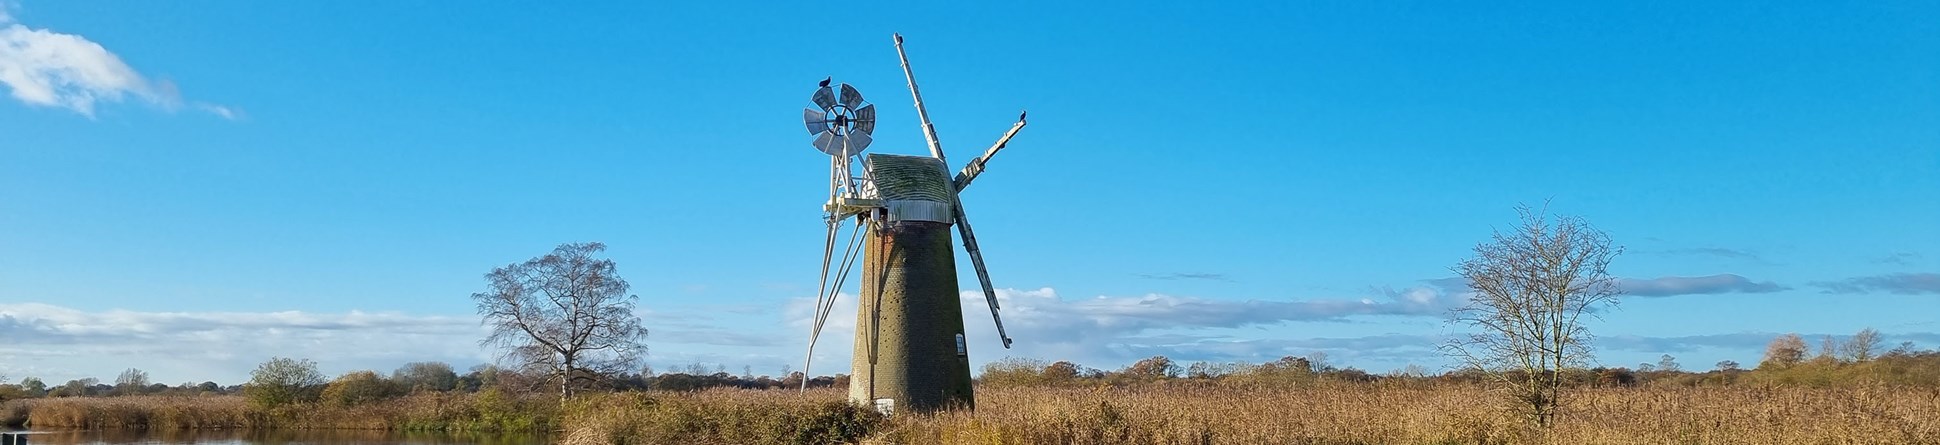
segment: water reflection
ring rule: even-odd
[[[234,429],[194,430],[111,430],[35,430],[28,436],[30,445],[154,444],[159,445],[186,445],[195,444],[218,445],[543,445],[548,443],[547,436],[532,434],[406,432],[359,430],[256,430]]]

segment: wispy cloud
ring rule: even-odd
[[[1619,278],[1618,285],[1625,295],[1644,297],[1659,297],[1737,293],[1769,293],[1791,289],[1769,281],[1757,282],[1736,274],[1719,274],[1699,277],[1686,277],[1670,276],[1651,279]]]
[[[1031,291],[1008,290],[999,293],[999,303],[1008,317],[1015,318],[1022,329],[1039,329],[1047,337],[1069,337],[1101,332],[1127,334],[1157,329],[1200,328],[1233,328],[1298,321],[1338,321],[1355,316],[1440,316],[1452,303],[1438,292],[1421,287],[1385,292],[1382,298],[1299,300],[1226,300],[1153,294],[1131,297],[1100,296],[1080,299],[1064,299],[1049,287]],[[984,299],[980,293],[964,292],[964,303],[982,306]]]
[[[1657,353],[1669,353],[1686,352],[1700,349],[1719,348],[1749,350],[1761,347],[1782,334],[1774,333],[1746,332],[1735,333],[1683,336],[1657,337],[1630,335],[1598,336],[1594,341],[1597,345],[1608,349]]]
[[[16,22],[4,2],[0,2],[0,83],[8,87],[13,98],[29,105],[63,108],[93,118],[98,103],[119,101],[131,97],[172,112],[185,104],[173,82],[149,80],[103,46],[82,36],[32,28]],[[228,106],[196,102],[187,104],[192,108],[232,120],[241,117],[239,112]]]
[[[1739,259],[1762,263],[1766,261],[1759,254],[1747,250],[1718,247],[1700,247],[1696,248],[1670,249],[1659,253],[1671,255],[1708,256],[1732,259]]]
[[[1741,332],[1733,333],[1661,337],[1629,335],[1599,336],[1594,340],[1597,345],[1606,349],[1655,353],[1672,353],[1687,352],[1704,349],[1722,349],[1748,351],[1758,351],[1784,333],[1768,332]],[[1895,347],[1899,341],[1922,342],[1932,342],[1940,339],[1940,334],[1929,332],[1899,332],[1883,334],[1885,348]],[[1831,337],[1840,343],[1852,339],[1852,334],[1837,334],[1815,333],[1800,335],[1815,343],[1821,338]]]
[[[1874,260],[1872,262],[1876,264],[1888,264],[1905,266],[1913,264],[1923,258],[1922,255],[1912,252],[1896,252]]]
[[[315,359],[329,372],[363,369],[388,369],[408,361],[447,360],[458,366],[489,360],[490,354],[476,346],[484,334],[476,319],[465,317],[423,316],[389,312],[318,313],[295,311],[267,312],[150,312],[119,310],[85,310],[40,303],[0,304],[0,373],[23,370],[58,371],[40,377],[51,379],[90,377],[105,378],[101,373],[127,367],[141,367],[159,379],[223,379],[231,384],[241,379],[244,372],[273,354]]]
[[[1898,273],[1892,274],[1848,278],[1843,280],[1830,282],[1818,282],[1813,284],[1822,288],[1824,293],[1851,294],[1882,292],[1907,295],[1922,294],[1940,294],[1940,273]]]
[[[1192,272],[1174,272],[1172,273],[1142,273],[1137,275],[1142,278],[1157,280],[1202,280],[1225,281],[1232,281],[1226,274],[1216,273]]]
[[[1444,340],[1440,336],[1391,333],[1370,336],[1256,339],[1237,339],[1210,337],[1150,337],[1134,338],[1130,341],[1108,345],[1104,348],[1128,360],[1160,355],[1182,361],[1230,362],[1235,361],[1262,362],[1288,356],[1308,356],[1316,352],[1326,353],[1330,360],[1338,364],[1369,363],[1440,363],[1443,356],[1436,347]]]

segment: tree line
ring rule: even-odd
[[[1544,377],[1564,388],[1674,386],[1682,387],[1748,385],[1826,387],[1830,386],[1882,384],[1921,387],[1940,387],[1940,350],[1919,348],[1909,341],[1887,350],[1879,350],[1878,333],[1868,328],[1844,343],[1825,336],[1815,355],[1798,334],[1784,334],[1774,339],[1757,367],[1748,369],[1733,360],[1721,360],[1708,369],[1688,368],[1666,353],[1654,362],[1640,363],[1634,367],[1620,366],[1565,367]],[[1492,385],[1497,379],[1482,370],[1469,366],[1433,374],[1425,366],[1413,365],[1383,373],[1372,373],[1352,367],[1330,366],[1322,353],[1306,357],[1290,356],[1260,363],[1198,361],[1186,365],[1165,356],[1154,356],[1114,370],[1091,368],[1069,361],[1050,362],[1027,358],[1008,358],[984,365],[978,382],[987,386],[1104,386],[1119,387],[1154,384],[1212,384],[1254,386],[1294,386],[1323,384]]]
[[[147,373],[134,367],[121,372],[112,384],[86,377],[51,386],[33,376],[0,386],[0,400],[45,397],[103,397],[145,395],[243,395],[266,408],[307,401],[352,406],[400,397],[416,392],[498,392],[512,394],[546,393],[554,381],[546,375],[485,364],[459,374],[447,363],[432,361],[407,363],[388,373],[362,369],[326,379],[311,360],[275,357],[257,366],[247,383],[225,386],[209,381],[171,385],[149,382]],[[1635,366],[1568,367],[1550,377],[1566,388],[1603,387],[1769,385],[1818,387],[1869,384],[1940,387],[1940,350],[1917,348],[1911,341],[1884,349],[1880,333],[1868,327],[1843,341],[1821,336],[1815,349],[1800,334],[1785,334],[1772,339],[1756,367],[1746,368],[1734,360],[1719,361],[1707,369],[1688,367],[1669,354]],[[1115,369],[1092,368],[1073,362],[1010,357],[983,366],[977,384],[988,387],[1057,386],[1112,386],[1207,384],[1254,386],[1292,386],[1326,384],[1490,384],[1494,379],[1480,370],[1465,367],[1437,374],[1418,364],[1383,373],[1333,365],[1325,354],[1317,353],[1256,363],[1201,361],[1186,363],[1158,355]],[[779,390],[799,388],[806,378],[808,387],[847,387],[848,375],[812,376],[783,369],[784,376],[755,375],[749,366],[736,375],[722,366],[695,363],[659,374],[647,366],[638,371],[585,376],[590,391],[695,391],[716,388]]]
[[[134,367],[122,372],[112,386],[92,377],[71,380],[61,385],[50,386],[37,377],[26,377],[14,384],[0,383],[0,400],[35,398],[136,396],[141,395],[243,395],[262,407],[318,402],[351,406],[400,397],[418,392],[448,392],[475,393],[488,391],[524,395],[557,391],[556,382],[546,371],[534,372],[488,364],[477,365],[460,374],[448,363],[433,361],[407,363],[387,374],[373,370],[356,370],[328,379],[318,369],[316,361],[275,356],[254,368],[247,383],[223,386],[212,381],[171,385],[147,382],[147,373]],[[649,366],[633,372],[595,373],[582,370],[578,391],[693,391],[714,388],[734,388],[754,390],[796,388],[847,387],[848,375],[814,376],[783,370],[784,376],[754,375],[751,367],[743,367],[742,374],[729,374],[724,366],[695,363],[670,372],[657,373]]]

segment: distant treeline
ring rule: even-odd
[[[1690,369],[1666,353],[1655,363],[1641,363],[1635,367],[1599,367],[1561,370],[1564,383],[1579,387],[1689,386],[1750,384],[1819,387],[1854,384],[1881,384],[1940,387],[1940,350],[1920,350],[1910,342],[1882,352],[1878,333],[1868,328],[1843,343],[1825,336],[1815,354],[1798,334],[1784,334],[1771,342],[1757,368],[1746,369],[1733,360],[1720,361],[1707,370]],[[1378,375],[1351,367],[1339,368],[1327,364],[1323,355],[1307,357],[1290,356],[1263,363],[1201,361],[1184,365],[1164,356],[1151,357],[1117,370],[1093,369],[1068,361],[1048,362],[1031,359],[1009,358],[985,365],[979,381],[987,386],[1110,386],[1119,387],[1160,382],[1199,382],[1239,385],[1296,385],[1324,383],[1474,384],[1492,378],[1488,373],[1467,369],[1435,374],[1418,365]]]
[[[146,372],[128,368],[110,385],[89,377],[51,386],[32,376],[13,384],[0,384],[0,400],[49,397],[148,395],[248,394],[253,386],[266,405],[312,400],[348,406],[425,391],[474,393],[495,388],[513,395],[548,390],[542,374],[482,364],[461,374],[442,362],[411,362],[387,374],[367,370],[350,372],[328,381],[316,373],[314,362],[277,358],[257,369],[251,384],[222,386],[210,381],[172,385],[148,382]],[[1878,334],[1868,328],[1843,343],[1826,336],[1815,349],[1795,333],[1773,339],[1757,367],[1747,368],[1727,359],[1702,370],[1681,364],[1671,355],[1632,367],[1601,367],[1562,370],[1561,375],[1569,385],[1599,387],[1625,387],[1643,385],[1687,386],[1749,384],[1825,386],[1853,383],[1877,383],[1940,387],[1940,351],[1916,348],[1910,342],[1882,351]],[[1377,374],[1351,367],[1334,367],[1322,353],[1304,357],[1290,356],[1262,363],[1204,361],[1184,364],[1164,356],[1154,356],[1115,370],[1091,368],[1072,362],[1008,358],[985,365],[977,382],[987,386],[1125,386],[1161,382],[1209,382],[1240,385],[1299,385],[1319,382],[1342,383],[1394,382],[1405,383],[1480,383],[1490,376],[1469,369],[1435,373],[1415,364],[1399,370]],[[673,372],[657,373],[650,368],[638,372],[592,376],[583,380],[599,382],[587,389],[613,391],[695,391],[713,388],[790,389],[802,387],[804,378],[809,388],[847,387],[848,375],[809,377],[797,371],[780,378],[754,374],[745,366],[740,376],[726,371],[725,367],[692,364]]]
[[[101,383],[97,378],[76,379],[51,387],[37,377],[26,377],[13,384],[0,383],[0,400],[37,398],[133,396],[138,395],[220,395],[247,394],[252,387],[284,386],[288,393],[269,396],[293,401],[321,401],[347,405],[399,397],[417,392],[447,392],[474,393],[495,388],[512,394],[550,390],[545,379],[537,374],[482,364],[462,374],[455,372],[449,364],[438,362],[414,362],[399,368],[388,375],[370,370],[351,371],[331,380],[303,376],[316,373],[314,362],[278,359],[262,365],[251,383],[224,386],[210,381],[172,385],[147,382],[145,372],[134,368],[124,371],[114,384]],[[746,373],[736,375],[726,372],[724,367],[694,364],[682,368],[679,372],[654,373],[650,368],[641,372],[603,375],[588,380],[598,382],[588,389],[614,391],[646,390],[691,391],[715,388],[765,389],[801,388],[806,378],[808,388],[847,387],[847,374],[810,377],[795,371],[782,378]]]

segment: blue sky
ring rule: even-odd
[[[1182,360],[1264,360],[1323,351],[1337,364],[1378,371],[1447,363],[1431,346],[1450,331],[1439,315],[1464,292],[1449,269],[1526,202],[1585,217],[1627,248],[1612,268],[1635,293],[1595,324],[1602,364],[1627,367],[1669,353],[1695,369],[1726,359],[1755,364],[1764,343],[1781,332],[1840,336],[1871,326],[1891,340],[1940,346],[1940,38],[1940,4],[1909,2],[1566,5],[1334,2],[945,5],[857,4],[853,9],[718,2],[543,4],[0,1],[0,219],[0,375],[62,381],[140,367],[159,381],[241,382],[253,365],[275,355],[315,358],[328,374],[438,359],[463,367],[490,360],[468,294],[484,289],[483,273],[572,241],[603,241],[640,298],[655,368],[702,363],[769,375],[799,364],[819,260],[826,163],[796,120],[818,80],[832,75],[882,106],[874,152],[925,153],[889,34],[902,31],[946,151],[960,165],[1029,109],[1032,122],[965,195],[1018,347],[1001,350],[975,294],[965,300],[974,362],[1019,355],[1112,368],[1158,353]],[[836,315],[814,372],[844,372],[853,310]]]

